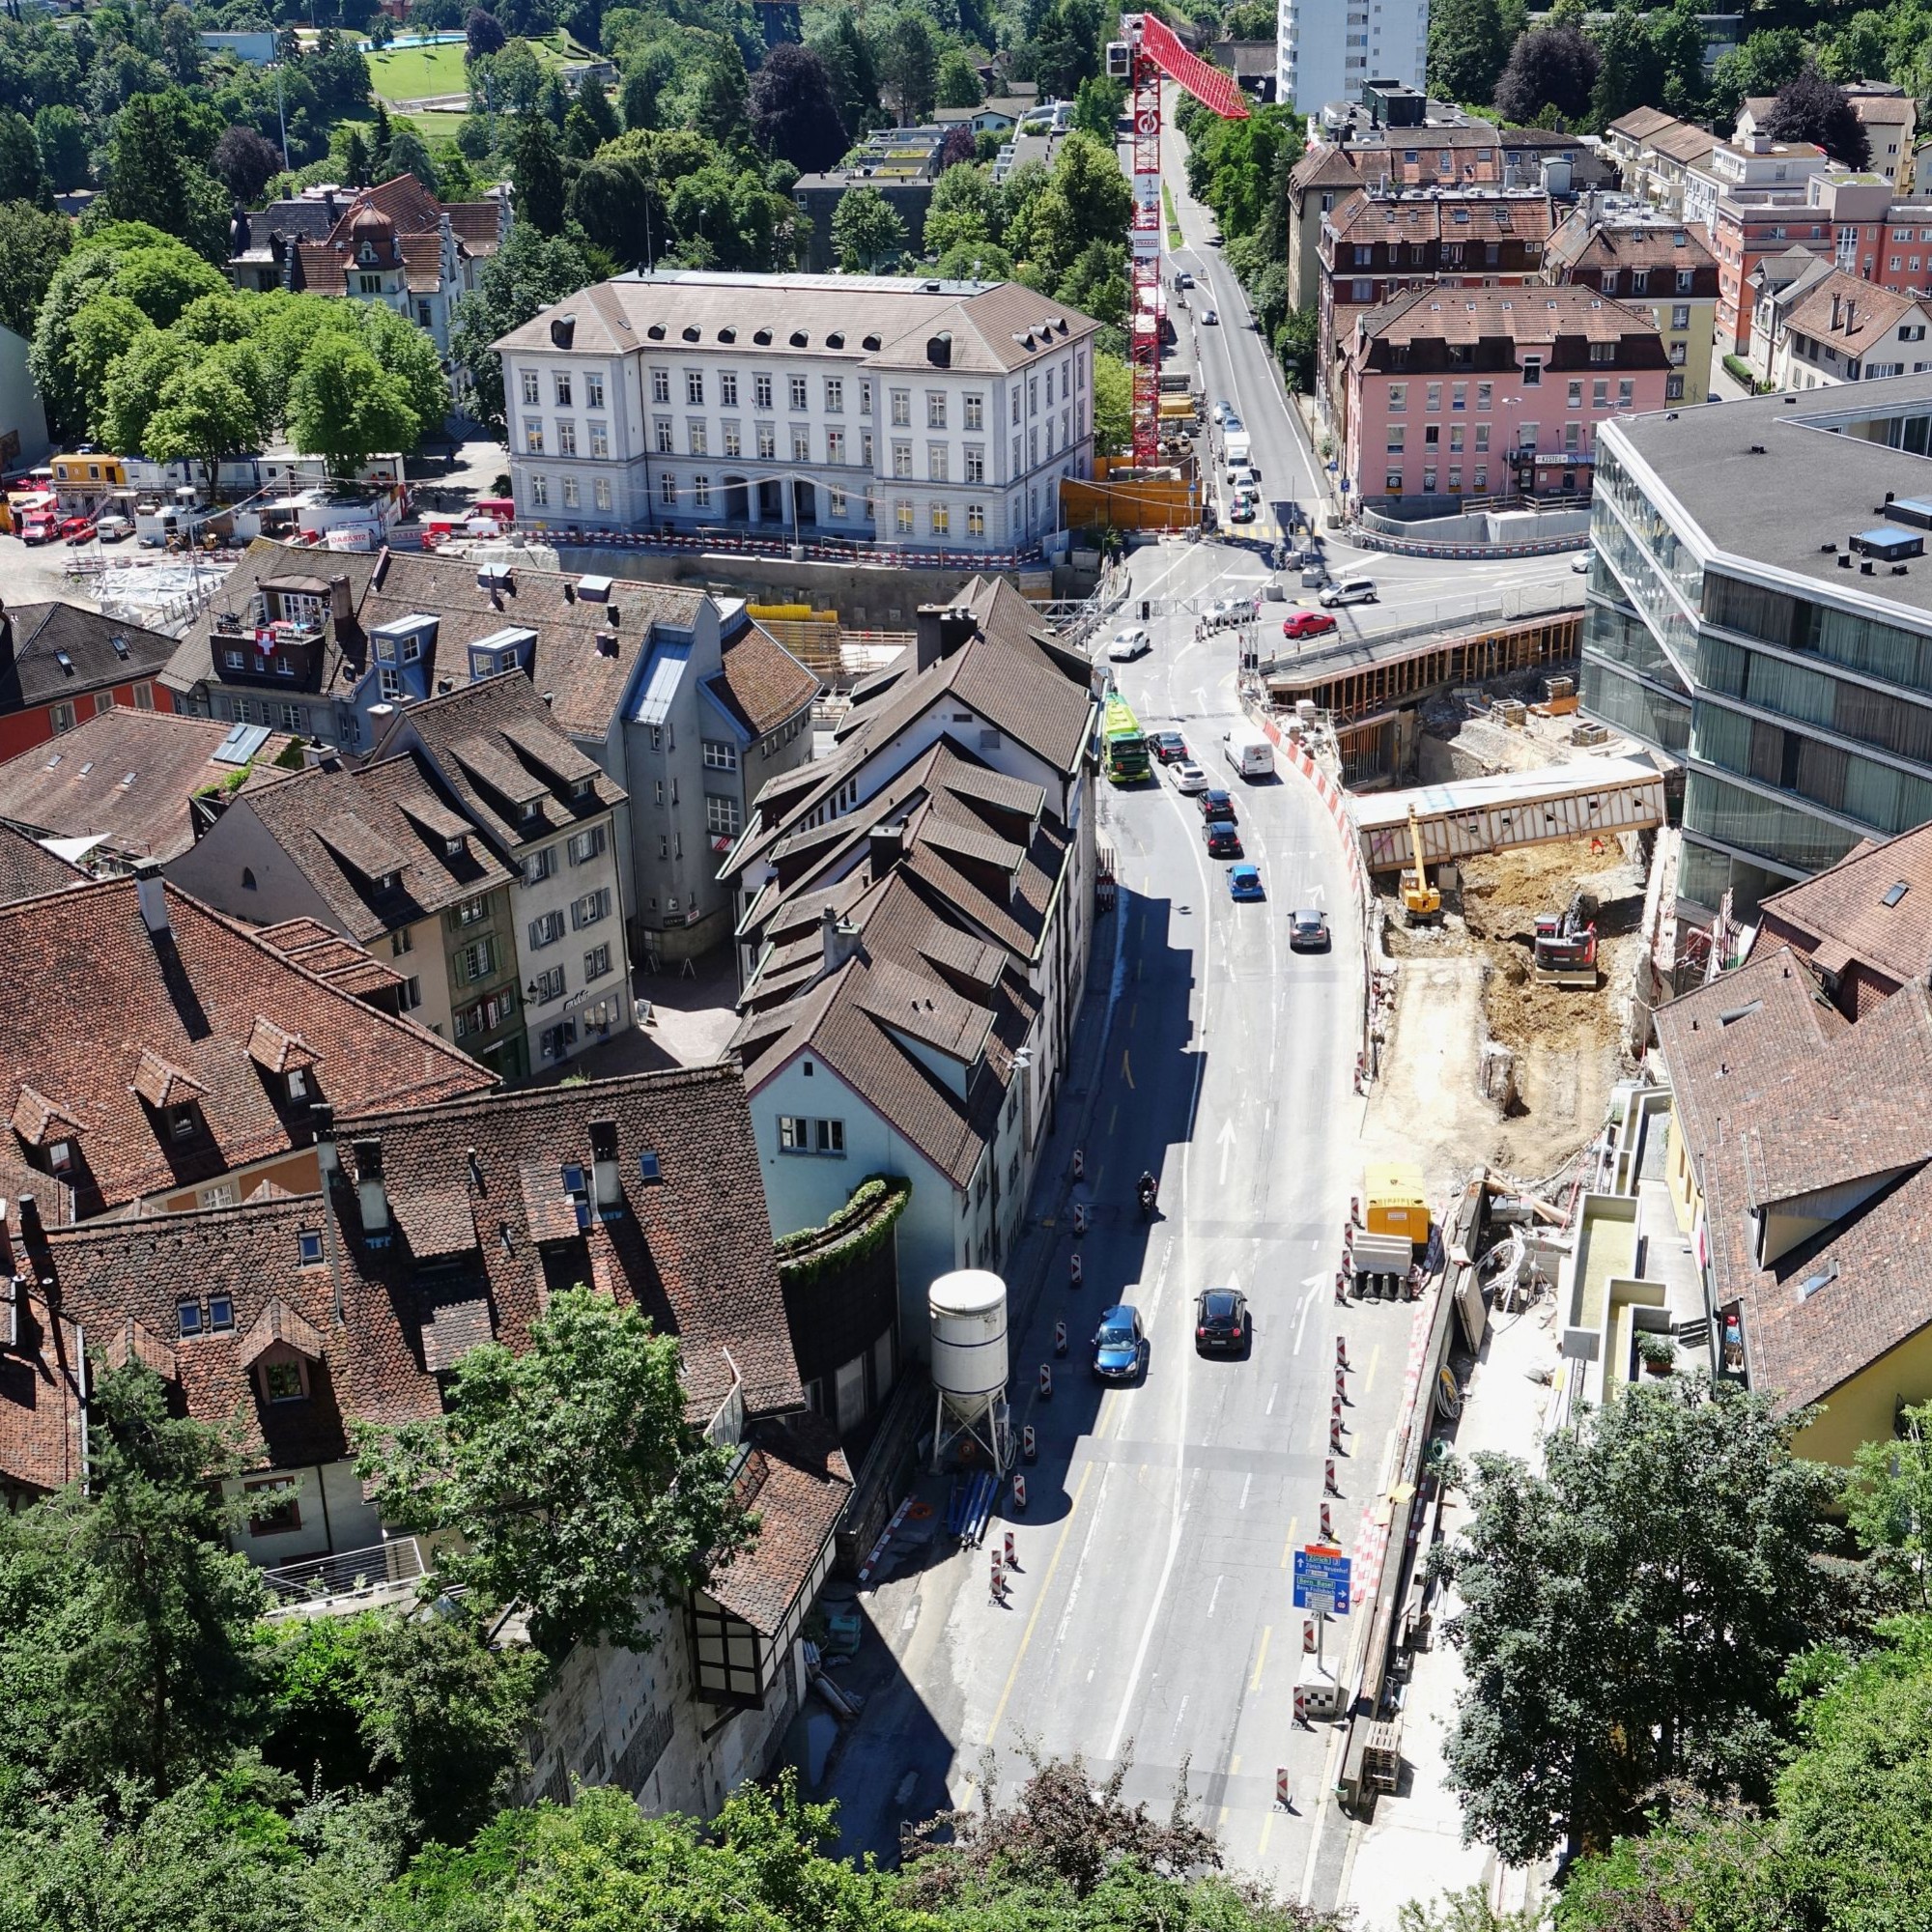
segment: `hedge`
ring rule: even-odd
[[[867,1178],[823,1226],[798,1230],[774,1241],[782,1285],[803,1286],[873,1251],[886,1237],[908,1203],[912,1183],[902,1177],[874,1175]]]

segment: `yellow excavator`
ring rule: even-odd
[[[1406,923],[1411,925],[1432,923],[1440,918],[1441,900],[1439,890],[1430,882],[1419,821],[1415,806],[1411,802],[1407,813],[1407,824],[1413,863],[1412,868],[1405,868],[1400,875],[1400,888]]]

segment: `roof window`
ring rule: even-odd
[[[639,1176],[641,1180],[648,1183],[662,1180],[660,1157],[655,1151],[644,1151],[639,1155]]]
[[[1838,1278],[1840,1270],[1837,1263],[1833,1261],[1805,1278],[1799,1286],[1798,1294],[1801,1301],[1806,1300]]]
[[[209,1327],[211,1332],[231,1332],[235,1325],[235,1310],[232,1296],[224,1294],[213,1294],[209,1302]]]
[[[321,1232],[302,1231],[298,1234],[298,1259],[302,1266],[318,1265],[324,1259],[324,1245]]]
[[[1909,891],[1909,882],[1901,880],[1894,883],[1882,896],[1882,903],[1889,908],[1897,906]]]

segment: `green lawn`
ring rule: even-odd
[[[468,85],[464,63],[465,47],[461,41],[431,46],[394,48],[364,54],[375,94],[386,103],[465,93]],[[550,65],[597,57],[561,30],[529,43],[539,59]]]

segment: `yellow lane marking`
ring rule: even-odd
[[[1288,1528],[1286,1541],[1279,1567],[1284,1570],[1290,1568],[1293,1551],[1295,1546],[1298,1517],[1291,1517]]]
[[[1114,1135],[1118,1117],[1118,1103],[1115,1103],[1110,1115],[1107,1132],[1110,1138]]]
[[[1250,1686],[1251,1692],[1260,1690],[1270,1638],[1272,1626],[1264,1627],[1258,1652]],[[1237,1757],[1233,1764],[1237,1767],[1238,1761]]]
[[[1061,1560],[1094,1464],[1091,1459],[1084,1467],[1067,1515],[1042,1580],[1008,1678],[986,1734],[988,1744],[994,1739],[1009,1704],[1023,1662]]]
[[[1371,1354],[1365,1372],[1361,1392],[1362,1398],[1366,1399],[1373,1386],[1380,1352],[1379,1343],[1372,1347]]]
[[[1275,1812],[1271,1807],[1264,1815],[1257,1850],[1257,1860],[1264,1857],[1271,1833]]]

